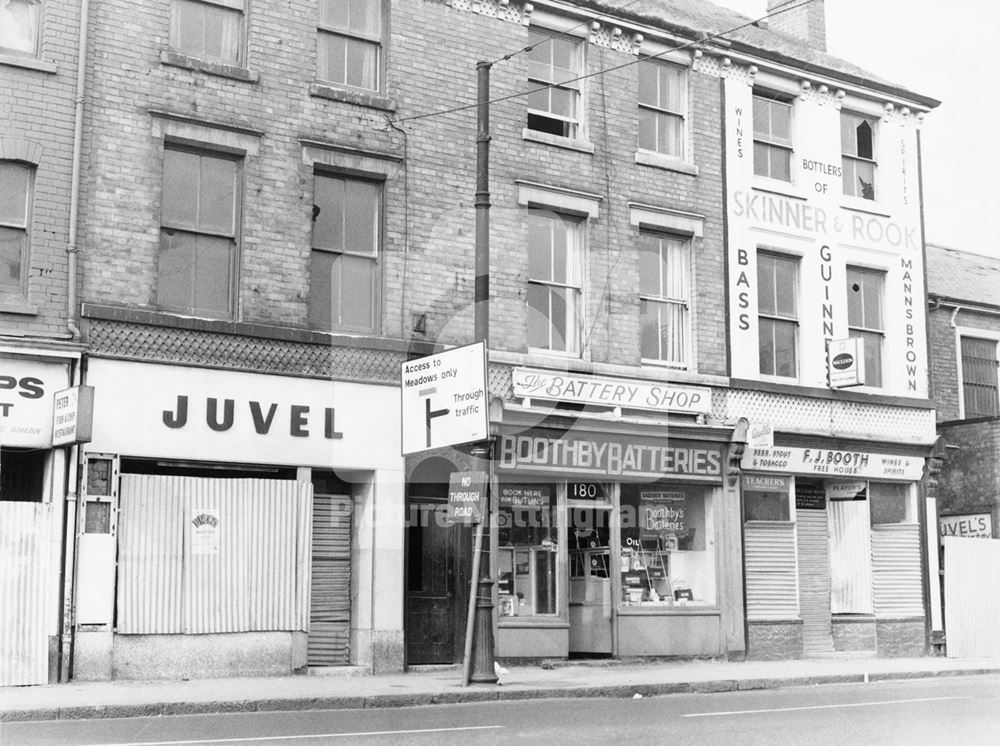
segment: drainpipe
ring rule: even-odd
[[[77,240],[80,191],[80,178],[87,51],[89,7],[89,0],[82,0],[79,30],[77,79],[75,96],[74,135],[72,163],[70,210],[67,251],[68,259],[67,314],[67,327],[74,340],[80,338],[80,332],[76,322],[77,312],[77,261],[78,249]]]

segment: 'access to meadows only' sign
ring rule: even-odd
[[[486,383],[486,355],[484,343],[478,342],[402,363],[401,370],[402,451],[404,455],[440,447],[485,440],[489,437],[488,393]]]

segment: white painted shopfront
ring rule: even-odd
[[[399,594],[376,594],[374,588],[398,585],[402,570],[402,462],[399,445],[399,401],[397,388],[346,382],[91,358],[86,380],[95,390],[94,435],[85,455],[81,536],[77,574],[76,677],[90,679],[275,674],[312,666],[351,664],[378,669],[402,667],[402,604]]]
[[[76,356],[40,350],[0,351],[0,685],[47,684],[57,671],[60,627],[60,566],[63,517],[66,503],[67,461],[64,450],[52,448],[53,400],[55,393],[69,387]]]

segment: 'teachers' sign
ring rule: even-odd
[[[721,447],[713,443],[665,438],[616,437],[601,433],[577,433],[545,429],[537,429],[523,433],[502,435],[497,466],[501,469],[534,472],[552,472],[607,477],[645,477],[655,479],[667,476],[685,476],[707,478],[721,478],[723,461]]]

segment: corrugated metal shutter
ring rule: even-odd
[[[304,554],[311,485],[284,480],[220,479],[147,475],[122,475],[121,514],[119,536],[118,631],[127,634],[177,633],[209,633],[307,629],[305,593],[308,586],[308,562]],[[195,522],[201,515],[217,523],[208,543],[197,540]]]
[[[945,627],[947,638],[947,656],[952,657],[1000,657],[1000,635],[997,630],[1000,617],[1000,541],[993,539],[943,537],[945,580]]]
[[[48,682],[48,642],[46,634],[46,600],[49,594],[49,561],[52,506],[48,503],[10,502],[0,501],[0,686],[44,684]]]
[[[799,617],[794,523],[780,522],[750,522],[745,525],[745,546],[747,613],[749,619],[781,619]]]
[[[871,573],[871,547],[869,527],[869,508],[867,500],[829,500],[830,538],[831,612],[835,614],[845,613],[866,614],[873,613]]]
[[[892,524],[871,527],[874,608],[877,618],[899,618],[920,616],[924,615],[920,552],[920,527],[916,524]]]
[[[310,628],[308,640],[308,666],[346,665],[350,661],[351,577],[351,532],[353,503],[351,496],[315,495],[313,499],[311,594]]]
[[[124,474],[121,479],[121,490],[118,538],[119,543],[117,589],[117,631],[123,634],[156,633],[179,633],[184,631],[183,590],[184,513],[182,496],[169,488],[162,478]]]
[[[800,610],[802,621],[803,651],[806,656],[827,653],[833,651],[830,599],[829,525],[826,510],[800,509],[796,511],[797,523],[800,595]]]

